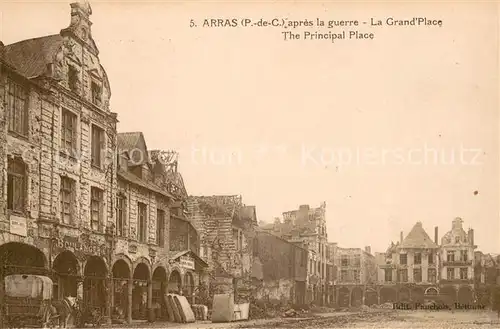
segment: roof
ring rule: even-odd
[[[410,232],[402,242],[399,247],[400,248],[426,249],[433,249],[438,247],[424,230],[421,222],[417,222],[413,227]]]
[[[63,44],[63,37],[59,34],[55,34],[47,36],[24,40],[5,46],[4,51],[5,60],[14,67],[22,75],[28,78],[33,78],[43,75],[47,72],[48,64],[53,63],[56,54]]]
[[[149,154],[143,133],[141,132],[126,132],[122,133],[117,133],[117,147],[120,153],[127,152],[129,160],[129,165],[134,166],[141,165],[146,162],[150,163],[149,158]],[[139,151],[139,153],[136,152]]]
[[[133,174],[122,169],[119,169],[117,173],[118,176],[123,179],[131,183],[142,187],[150,190],[171,199],[174,199],[174,196],[167,191],[163,189],[162,189],[154,184],[143,180]]]
[[[186,250],[182,251],[171,251],[169,252],[169,256],[170,260],[175,260],[189,253],[191,257],[196,258],[194,259],[201,263],[204,267],[208,267],[208,265],[206,261],[205,261],[200,257],[196,254],[190,250]]]

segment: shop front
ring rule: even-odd
[[[190,303],[198,303],[200,299],[205,298],[202,295],[206,289],[205,285],[206,279],[206,269],[208,268],[208,264],[191,250],[188,250],[171,254],[170,263],[171,270],[168,282],[168,292],[185,295]]]

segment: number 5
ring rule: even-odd
[[[195,27],[196,25],[193,19],[191,19],[190,22],[190,27]]]

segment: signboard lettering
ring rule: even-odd
[[[181,256],[180,259],[180,265],[182,268],[194,270],[195,268],[195,266],[194,259],[193,259],[190,257],[185,256]]]
[[[10,218],[10,233],[13,234],[25,237],[27,236],[27,223],[26,218],[11,215]]]
[[[108,247],[104,244],[100,244],[96,241],[91,241],[84,243],[80,242],[77,237],[66,236],[62,239],[58,239],[55,247],[61,249],[66,250],[70,250],[75,252],[79,252],[90,255],[95,255],[108,256],[109,251]]]

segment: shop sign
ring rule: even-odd
[[[55,243],[55,247],[59,249],[68,250],[75,252],[79,252],[88,255],[109,256],[109,250],[105,244],[90,240],[90,239],[84,243],[77,237],[68,236],[64,236],[63,238],[57,239]]]
[[[193,258],[186,256],[181,256],[180,259],[180,266],[183,268],[193,270],[195,269],[195,263]]]
[[[10,215],[10,233],[13,234],[25,237],[27,236],[27,222],[26,218],[17,216]]]

